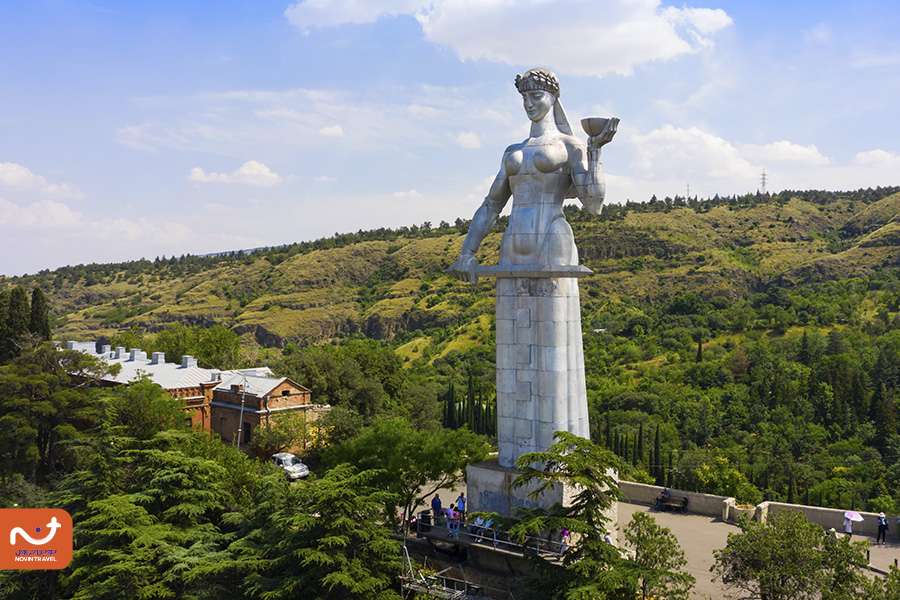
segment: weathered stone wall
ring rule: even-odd
[[[675,488],[670,488],[671,494],[675,496],[687,496],[690,501],[686,511],[692,513],[722,518],[724,520],[729,520],[727,497],[686,491]],[[625,481],[619,481],[620,489],[630,502],[647,505],[655,505],[657,495],[662,487],[658,486]]]

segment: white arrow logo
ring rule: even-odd
[[[50,528],[50,532],[43,538],[33,538],[20,527],[13,528],[10,532],[10,544],[13,545],[16,543],[16,535],[19,534],[29,543],[35,545],[44,545],[51,541],[54,536],[57,529],[62,526],[54,516],[46,526]]]

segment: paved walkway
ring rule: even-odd
[[[718,581],[713,581],[713,573],[709,570],[713,563],[713,550],[725,547],[729,533],[736,533],[740,531],[737,525],[725,522],[718,518],[688,513],[684,514],[657,511],[651,507],[621,501],[618,505],[618,526],[620,543],[622,539],[621,531],[630,521],[634,512],[641,511],[650,513],[659,525],[669,528],[678,540],[688,561],[685,570],[694,576],[696,581],[692,596],[693,600],[720,600],[725,597],[725,587]],[[891,566],[900,562],[900,541],[897,536],[899,532],[892,529],[887,545],[872,546],[869,551],[870,565],[877,572],[887,572]],[[452,492],[448,489],[441,490],[441,496],[445,504],[467,490],[464,482],[458,482]],[[874,537],[854,535],[854,540],[866,539],[874,544]],[[416,510],[422,510],[429,507],[421,506]]]
[[[688,513],[682,514],[656,511],[654,508],[642,505],[620,502],[618,506],[619,526],[620,531],[629,522],[633,513],[638,511],[649,512],[655,519],[658,524],[669,528],[678,540],[688,562],[684,569],[696,578],[692,599],[720,599],[725,597],[725,587],[718,581],[712,581],[713,574],[710,569],[714,562],[712,550],[724,547],[729,533],[736,533],[741,531],[736,525],[724,522],[720,519]],[[870,550],[870,566],[885,573],[896,561],[900,561],[900,544],[896,538],[897,532],[893,532],[893,537],[886,545],[873,546]],[[853,540],[867,540],[874,543],[874,538],[854,535]]]
[[[657,511],[651,507],[635,504],[620,502],[618,506],[619,530],[619,541],[623,541],[621,531],[630,521],[633,513],[640,511],[650,513],[659,525],[669,528],[678,541],[688,562],[684,570],[695,577],[696,583],[691,596],[695,599],[722,599],[725,594],[725,589],[721,582],[713,582],[710,568],[714,562],[712,550],[724,547],[726,543],[728,534],[740,531],[738,527],[715,518],[699,515]]]

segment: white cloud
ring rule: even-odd
[[[477,149],[481,147],[481,143],[477,134],[473,132],[462,132],[456,138],[456,143],[460,146],[467,149]]]
[[[470,191],[466,196],[468,201],[473,202],[478,201],[487,196],[495,179],[495,175],[490,176],[485,178]]]
[[[314,178],[314,181],[323,182],[327,183],[336,182],[337,180],[336,178],[327,176],[319,176]]]
[[[738,150],[728,141],[694,127],[687,129],[676,128],[667,124],[660,128],[652,131],[646,135],[635,135],[632,140],[637,148],[634,165],[638,176],[686,181],[699,177],[724,180],[755,178],[759,169],[742,156]]]
[[[80,213],[71,210],[66,204],[46,199],[21,206],[0,197],[0,226],[7,228],[29,228],[37,224],[48,229],[52,229],[71,226],[79,221],[81,217]]]
[[[632,75],[634,66],[652,61],[667,60],[697,51],[711,42],[704,36],[732,22],[723,12],[704,9],[670,8],[660,11],[657,0],[613,0],[609,3],[590,0],[561,0],[551,3],[544,0],[527,0],[511,4],[505,1],[474,3],[463,0],[445,0],[420,11],[417,16],[428,41],[452,47],[463,61],[484,59],[516,65],[546,65],[566,74],[602,76],[611,73]],[[721,14],[718,19],[709,13]]]
[[[888,169],[896,171],[900,171],[900,155],[891,153],[880,149],[870,151],[857,153],[851,161],[855,165],[873,167],[881,169]]]
[[[393,197],[400,200],[413,200],[421,198],[422,194],[415,189],[411,189],[407,191],[394,192]]]
[[[331,137],[344,137],[344,132],[340,125],[334,125],[319,129],[318,133],[321,135]]]
[[[830,26],[826,23],[820,23],[811,29],[803,32],[803,38],[807,44],[821,46],[830,46],[834,41],[834,33]]]
[[[292,5],[285,13],[289,21],[304,31],[347,23],[371,22],[382,16],[407,14],[416,16],[428,41],[453,48],[461,60],[487,60],[517,65],[547,65],[561,72],[578,75],[632,74],[634,66],[651,61],[668,60],[713,45],[709,36],[730,25],[732,19],[721,9],[661,7],[659,0],[611,0],[604,2],[593,0],[487,0],[476,2],[469,0],[396,0],[375,8],[358,0],[314,0]]]
[[[117,142],[146,151],[167,148],[241,158],[258,153],[298,153],[311,154],[311,161],[303,163],[304,168],[319,169],[326,149],[317,149],[311,153],[310,136],[345,133],[353,140],[352,152],[374,152],[383,157],[388,150],[405,152],[426,147],[445,147],[457,141],[443,132],[471,130],[483,139],[508,127],[511,122],[527,122],[519,111],[499,110],[489,102],[473,104],[471,89],[415,85],[385,94],[372,94],[368,92],[326,92],[302,89],[280,91],[250,90],[172,98],[168,97],[144,98],[140,102],[153,117],[142,125],[122,127],[117,133]],[[201,169],[197,174],[201,179],[210,175]],[[444,123],[443,129],[434,127],[437,122]]]
[[[207,173],[200,167],[192,168],[188,176],[189,180],[197,182],[238,183],[267,187],[276,185],[282,182],[283,178],[270,170],[266,165],[254,160],[249,160],[238,169],[230,173]]]
[[[815,145],[803,146],[784,140],[764,145],[746,145],[740,146],[740,155],[758,162],[782,162],[813,166],[827,165],[831,162],[829,158],[822,155]]]
[[[61,202],[45,199],[29,203],[15,203],[0,197],[0,225],[7,234],[0,237],[0,273],[7,275],[21,274],[59,266],[93,262],[116,262],[154,256],[191,252],[202,253],[218,248],[227,249],[265,245],[264,238],[243,234],[239,223],[230,223],[230,227],[219,227],[222,216],[233,211],[214,204],[204,205],[205,216],[180,214],[177,221],[155,221],[145,218],[132,219],[118,217],[90,218]],[[245,216],[238,216],[242,224],[246,222]],[[22,247],[30,248],[30,252],[21,252]]]
[[[37,193],[43,196],[51,198],[65,198],[80,199],[84,198],[84,194],[76,188],[67,184],[51,184],[42,176],[33,173],[26,167],[10,162],[2,162],[0,166],[0,187],[16,191]]]
[[[339,25],[345,23],[354,23],[358,24],[373,22],[380,17],[415,13],[424,3],[420,0],[380,0],[376,2],[368,0],[344,0],[337,2],[326,0],[305,0],[289,6],[285,11],[285,17],[293,24],[306,33],[312,28],[319,28]]]
[[[731,25],[734,21],[721,9],[691,8],[685,7],[680,9],[673,7],[667,7],[662,12],[665,18],[672,23],[691,28],[700,34],[709,35]]]

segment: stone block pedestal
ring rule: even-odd
[[[519,470],[501,466],[497,458],[469,466],[467,470],[467,495],[468,499],[467,510],[471,512],[494,512],[504,516],[515,516],[515,507],[520,506],[528,508],[548,508],[554,504],[559,503],[565,506],[569,505],[576,492],[574,487],[557,483],[534,500],[527,495],[538,487],[537,482],[529,486],[510,490],[507,486],[519,476]],[[616,524],[618,520],[618,503],[614,501],[606,513],[608,525],[613,537],[617,539]],[[617,480],[617,474],[610,472]]]
[[[513,468],[500,466],[497,458],[469,466],[467,470],[468,512],[494,512],[506,516],[514,516],[516,506],[535,508],[539,507],[548,508],[556,503],[567,504],[573,493],[571,486],[559,484],[544,492],[536,499],[530,499],[527,495],[537,488],[537,484],[511,490],[507,487],[519,476],[520,472]]]

